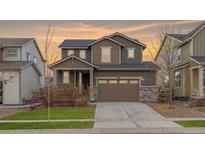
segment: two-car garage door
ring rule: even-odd
[[[139,80],[137,79],[98,79],[98,101],[103,102],[109,102],[107,101],[114,102],[124,101],[131,102],[135,102],[138,100],[139,94]]]

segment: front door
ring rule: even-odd
[[[0,104],[3,104],[3,81],[0,81]]]
[[[89,77],[90,79],[89,73],[83,73],[82,77],[83,79],[83,85],[86,90],[90,85],[90,81]]]

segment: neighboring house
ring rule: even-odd
[[[42,56],[38,46],[34,38],[0,38],[0,104],[7,105],[22,105],[25,100],[31,99],[32,95],[32,91],[38,91],[40,87],[44,87],[45,70],[44,72],[45,66],[45,61]]]
[[[170,34],[172,35],[167,34],[167,36],[171,39],[175,40],[176,54],[177,62],[175,68],[173,68],[175,72],[175,88],[174,93],[175,97],[186,97],[186,98],[194,96],[204,96],[205,78],[204,66],[205,62],[205,21],[193,30],[186,34]],[[157,64],[160,64],[160,54],[160,50],[156,59]]]
[[[120,33],[114,33],[114,34],[100,38],[96,40],[66,40],[61,44],[60,44],[62,59],[48,66],[54,71],[54,84],[59,85],[65,84],[70,84],[75,87],[79,87],[79,92],[82,93],[82,89],[90,87],[91,91],[91,97],[98,101],[117,101],[115,102],[122,101],[132,102],[141,101],[157,101],[157,96],[158,90],[156,86],[156,80],[158,68],[154,63],[150,62],[143,62],[142,57],[143,51],[146,47],[144,44],[135,39],[133,39]]]

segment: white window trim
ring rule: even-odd
[[[101,63],[111,63],[111,47],[107,46],[103,46],[102,48],[101,46]],[[103,58],[103,48],[109,48],[110,50],[110,56],[108,61],[104,61]]]
[[[31,53],[28,53],[28,51],[26,57],[27,55],[27,61],[31,61]]]
[[[63,83],[65,84],[69,84],[70,82],[70,72],[68,71],[63,71]],[[68,73],[68,77],[66,78],[68,78],[66,82],[65,81],[65,72]]]
[[[79,50],[79,57],[82,59],[86,59],[86,50]]]
[[[68,50],[67,52],[67,56],[70,56],[74,54],[74,50]],[[70,53],[71,52],[73,53]]]
[[[130,58],[135,58],[135,48],[127,48],[127,57]],[[129,53],[130,49],[131,50],[133,51],[133,55],[131,57]]]
[[[180,80],[181,80],[180,86],[176,86],[176,83],[175,83],[175,87],[177,89],[177,88],[182,88],[182,84],[183,84],[183,77],[182,77],[183,76],[181,71],[176,71],[175,73],[178,72],[181,74],[181,79]],[[176,75],[175,75],[175,80],[176,80]],[[175,82],[176,82],[176,81]]]
[[[16,49],[10,48],[12,49],[5,49],[5,51],[3,52],[5,52],[4,56],[7,57],[18,57],[17,49]],[[10,52],[15,52],[17,54],[14,56],[10,56],[12,55],[7,53]]]
[[[177,54],[177,63],[181,63],[181,57],[182,59],[181,55],[182,55],[181,48],[179,48],[176,50]],[[179,55],[180,55],[180,59],[178,59]],[[180,53],[180,54],[179,54],[179,53]]]

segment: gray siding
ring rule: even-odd
[[[205,56],[205,27],[204,29],[199,32],[199,33],[194,36],[193,41],[193,53],[194,51],[193,55],[196,56]]]
[[[20,85],[21,89],[21,102],[23,99],[27,100],[32,98],[32,91],[39,91],[40,87],[40,77],[39,75],[33,67],[34,66],[30,66],[26,68],[27,69],[22,70],[21,75],[21,80],[20,78],[21,87]]]
[[[81,49],[62,49],[61,52],[61,57],[62,59],[67,57],[67,54],[68,50],[74,50],[74,55],[79,57],[79,53]],[[90,49],[85,49],[86,51],[86,59],[85,60],[89,62],[91,62],[91,53]],[[84,50],[83,48],[82,50]]]
[[[123,47],[122,50],[121,55],[122,53],[121,63],[138,63],[142,61],[142,55],[143,47],[138,44],[135,43],[127,39],[117,35],[116,35],[111,38],[113,38],[118,41],[125,45],[126,47]],[[128,58],[128,52],[127,47],[130,48],[128,47],[135,48],[135,58]]]
[[[103,40],[98,42],[92,45],[92,49],[93,61],[94,64],[102,64],[101,61],[101,47],[106,46],[112,47],[111,48],[111,63],[108,64],[119,64],[120,62],[119,57],[120,59],[120,45],[114,42],[107,39],[105,39]]]
[[[190,46],[190,42],[186,44],[181,47],[181,63],[177,64],[180,65],[181,65],[185,63],[189,62],[190,56],[190,51],[191,53],[190,48],[191,50]]]
[[[95,71],[94,74],[94,85],[96,85],[96,78],[99,77],[141,77],[143,78],[142,85],[145,86],[155,86],[156,84],[156,71]]]

